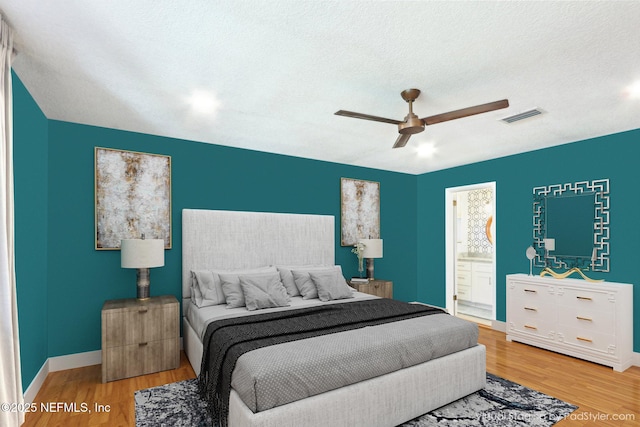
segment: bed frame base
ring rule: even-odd
[[[254,413],[244,404],[235,391],[231,392],[229,407],[229,427],[321,427],[329,425],[351,427],[355,425],[386,427],[396,426],[483,388],[486,383],[486,349],[482,344],[468,349],[418,365],[285,405],[261,412]],[[200,363],[202,356],[202,345],[187,320],[184,319],[185,352],[197,375],[200,370]]]

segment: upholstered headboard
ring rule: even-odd
[[[229,269],[257,267],[271,265],[305,265],[314,264],[333,265],[335,261],[334,233],[335,221],[334,216],[324,215],[315,215],[183,209],[182,224],[182,269],[183,301],[191,297],[191,271],[202,269]]]

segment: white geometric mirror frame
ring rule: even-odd
[[[563,268],[568,269],[576,267],[593,271],[609,272],[609,178],[596,180],[537,187],[533,188],[533,246],[536,251],[534,262],[535,267]],[[546,253],[544,248],[545,228],[545,216],[546,198],[567,195],[564,193],[572,193],[576,195],[588,193],[594,193],[595,200],[594,205],[595,212],[594,225],[594,241],[595,255],[592,259],[557,256]]]

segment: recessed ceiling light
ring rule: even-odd
[[[424,143],[417,146],[416,150],[419,157],[421,157],[428,158],[433,157],[437,150],[434,143]]]
[[[638,80],[631,85],[627,87],[625,91],[626,95],[630,98],[636,99],[640,99],[640,80]]]
[[[210,91],[202,90],[194,90],[188,98],[187,101],[191,107],[192,111],[197,114],[204,115],[215,115],[220,107],[221,104],[215,94]]]

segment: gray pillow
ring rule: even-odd
[[[260,267],[262,268],[238,270],[213,270],[212,272],[215,280],[219,281],[221,290],[225,298],[219,304],[227,303],[227,308],[235,308],[245,306],[244,298],[240,286],[238,276],[242,275],[263,274],[269,272],[278,272],[274,267]]]
[[[317,289],[318,296],[321,301],[327,301],[340,299],[353,298],[352,288],[348,286],[344,278],[336,269],[332,271],[310,271],[309,274]]]
[[[290,299],[286,289],[282,283],[279,273],[266,273],[268,274],[239,276],[240,284],[244,297],[247,309],[251,311],[259,309],[289,306]]]
[[[225,303],[225,298],[221,287],[218,282],[220,280],[215,281],[217,275],[208,270],[196,270],[191,272],[192,274],[192,293],[193,297],[192,300],[198,307],[202,307],[221,304]]]
[[[318,297],[317,289],[310,276],[308,271],[292,270],[292,274],[296,285],[303,299],[313,299]]]
[[[292,297],[301,295],[296,285],[293,277],[292,270],[305,271],[309,271],[313,269],[325,269],[330,266],[324,265],[311,265],[289,266],[285,266],[277,265],[277,269],[280,274],[281,280],[286,289],[288,294]]]
[[[223,291],[219,274],[249,274],[276,271],[275,267],[267,266],[252,269],[230,270],[191,270],[192,281],[191,285],[192,301],[196,306],[201,307],[222,304],[226,304],[226,298]]]

